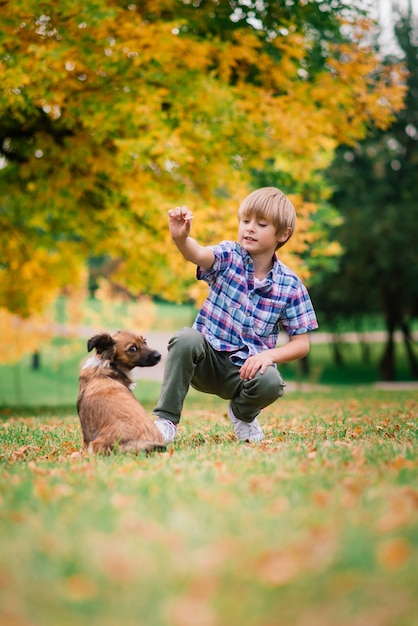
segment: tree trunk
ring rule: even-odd
[[[338,334],[333,334],[332,343],[332,349],[334,358],[334,362],[337,367],[344,367],[345,363],[344,362],[343,353],[341,347],[341,343]]]
[[[359,333],[359,344],[361,352],[363,364],[370,365],[370,344],[364,339],[364,335],[363,333]]]
[[[418,378],[418,364],[413,348],[413,342],[408,323],[402,321],[401,328],[403,335],[404,343],[408,359],[410,370],[414,378]]]
[[[388,326],[388,336],[386,346],[382,357],[379,366],[381,379],[384,381],[394,381],[396,377],[395,374],[395,345],[394,338],[395,324],[391,322]]]
[[[300,374],[304,377],[308,377],[310,373],[310,363],[308,355],[306,355],[306,356],[299,360],[298,362]]]
[[[31,368],[34,370],[39,370],[41,366],[40,357],[40,353],[39,351],[35,351],[32,355],[32,363]]]
[[[399,326],[402,320],[402,315],[399,308],[400,297],[395,288],[383,287],[382,297],[383,311],[385,316],[387,332],[388,333],[386,346],[379,364],[381,379],[385,381],[396,381],[396,369],[395,362],[396,360],[394,334],[397,326]]]

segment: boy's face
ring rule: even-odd
[[[278,235],[273,224],[267,220],[258,218],[255,215],[251,216],[244,216],[239,220],[238,235],[238,242],[251,256],[262,253],[269,253],[273,254],[279,242],[285,241],[288,236],[288,232],[284,235]]]

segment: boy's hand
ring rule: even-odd
[[[268,350],[260,353],[252,356],[247,359],[240,369],[240,375],[241,379],[245,380],[249,380],[253,379],[258,370],[260,374],[264,373],[268,367],[274,363],[271,352]]]
[[[215,259],[214,254],[211,248],[207,246],[201,246],[194,238],[190,236],[191,222],[193,215],[186,205],[168,211],[169,219],[169,227],[171,236],[176,246],[185,259],[191,262],[208,270],[212,267]]]
[[[308,333],[302,333],[302,334],[290,336],[289,341],[285,344],[270,350],[266,350],[258,354],[252,356],[248,358],[240,369],[240,377],[244,380],[251,380],[259,370],[261,375],[265,372],[268,366],[278,363],[286,363],[303,358],[309,353],[310,346]]]
[[[169,219],[169,227],[171,235],[174,240],[177,239],[187,238],[189,235],[191,227],[191,220],[193,219],[193,215],[186,205],[181,207],[177,207],[168,211]]]

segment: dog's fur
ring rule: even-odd
[[[137,453],[141,451],[148,453],[154,450],[165,450],[165,444],[162,435],[150,417],[131,391],[133,385],[132,373],[133,368],[152,366],[158,363],[162,357],[160,353],[148,347],[144,338],[129,331],[120,331],[113,335],[102,333],[89,339],[87,345],[88,353],[95,348],[97,354],[87,360],[80,373],[77,406],[85,448],[91,453],[109,453],[115,448],[127,452]]]

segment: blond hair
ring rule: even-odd
[[[280,243],[277,248],[281,247],[292,236],[296,226],[296,212],[294,206],[285,194],[276,187],[263,187],[249,194],[241,203],[238,210],[238,219],[240,220],[254,216],[258,219],[264,219],[275,226],[276,234],[280,235],[289,230],[289,235],[285,241]]]

